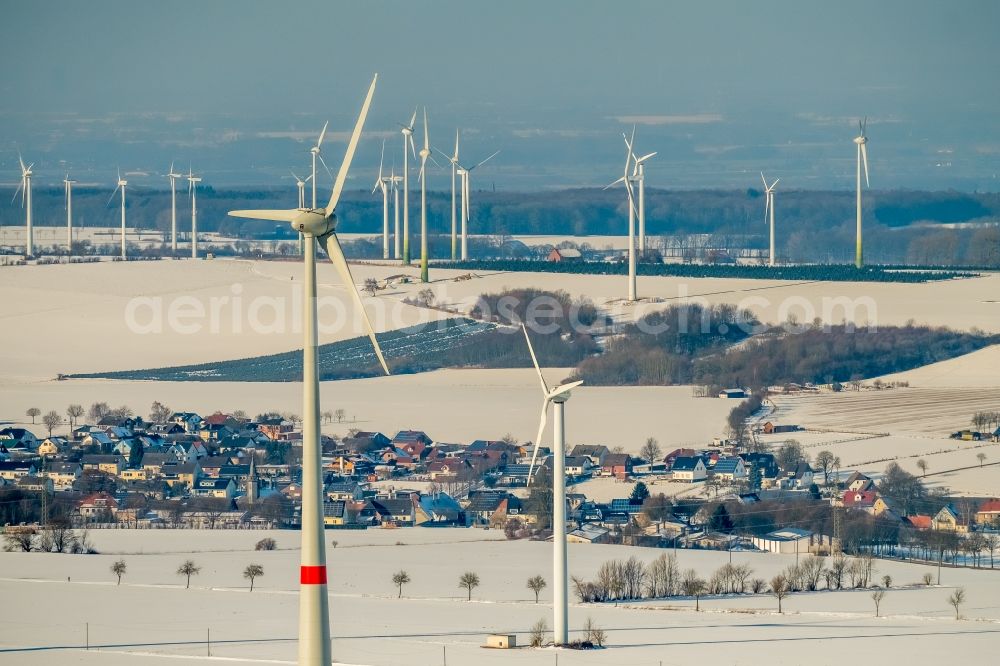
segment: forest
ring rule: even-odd
[[[1000,267],[1000,194],[893,190],[867,192],[864,202],[866,255],[870,263]],[[495,237],[494,242],[479,245],[472,256],[495,256],[507,236],[529,234],[589,236],[622,235],[627,231],[627,206],[620,191],[591,188],[535,192],[472,192],[470,233]],[[668,244],[662,237],[707,234],[736,249],[765,249],[767,244],[762,192],[756,189],[675,191],[650,188],[646,191],[647,232],[656,246]],[[854,194],[849,191],[784,190],[776,201],[778,257],[791,262],[850,263],[854,249]],[[294,189],[214,189],[208,183],[198,193],[199,228],[248,241],[256,239],[293,239],[291,230],[280,224],[226,217],[227,211],[239,208],[286,208],[294,205]],[[138,183],[128,201],[128,223],[141,229],[167,231],[170,227],[170,198],[167,190],[150,189]],[[338,211],[339,231],[378,234],[381,230],[381,198],[363,190],[346,191]],[[74,192],[74,213],[78,226],[114,227],[119,223],[117,207],[107,205],[110,188],[78,187]],[[41,226],[65,225],[63,187],[34,187],[35,223]],[[428,192],[428,224],[431,235],[450,233],[450,192]],[[0,207],[0,227],[24,225],[24,212],[17,205]],[[178,198],[178,220],[182,229],[189,225],[190,210],[185,197]],[[447,258],[450,246],[442,242],[432,247],[432,258]]]

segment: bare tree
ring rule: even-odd
[[[928,463],[922,458],[917,461],[916,465],[921,472],[922,476],[926,476],[927,471],[928,467]]]
[[[367,278],[364,283],[363,291],[368,292],[372,298],[379,289],[377,280],[373,278]]]
[[[986,460],[987,456],[985,453],[981,452],[976,455],[978,462],[979,460],[980,467],[982,467],[985,460]]]
[[[197,575],[201,569],[191,560],[187,560],[177,569],[177,575],[181,575],[186,576],[186,589],[188,589],[190,585],[190,579],[192,575]]]
[[[824,477],[824,485],[829,486],[830,474],[833,468],[835,457],[833,453],[827,450],[822,450],[816,457],[815,462],[822,472]]]
[[[598,627],[592,618],[588,617],[583,628],[585,635],[585,640],[598,647],[603,647],[607,639],[606,631]]]
[[[700,599],[705,593],[707,588],[707,584],[705,580],[699,577],[694,569],[689,569],[684,574],[681,584],[681,589],[686,596],[693,597],[696,601],[696,611],[700,611]]]
[[[960,619],[960,607],[966,600],[965,587],[959,587],[948,597],[948,603],[954,607],[956,615],[956,619]]]
[[[52,432],[62,421],[61,416],[56,411],[52,410],[44,415],[43,419],[43,423],[47,429],[49,438],[52,436]]]
[[[105,402],[94,402],[88,410],[88,420],[93,423],[97,423],[107,415],[111,410],[110,406]]]
[[[396,598],[401,598],[402,590],[403,585],[409,583],[411,580],[408,574],[405,570],[401,570],[394,574],[392,578],[393,583],[398,586],[398,597]]]
[[[531,647],[541,647],[545,645],[546,641],[546,636],[549,630],[548,624],[544,618],[540,618],[532,627],[530,633],[530,643]]]
[[[331,423],[333,419],[333,412],[329,410],[324,410],[321,414],[322,419],[324,423]]]
[[[874,602],[875,606],[875,617],[879,617],[879,612],[880,604],[886,594],[885,590],[875,590],[871,595],[871,597]]]
[[[82,406],[78,404],[72,404],[67,407],[66,413],[69,418],[69,424],[71,428],[75,426],[79,418],[84,414],[84,410]]]
[[[250,564],[243,570],[243,578],[250,580],[250,592],[253,592],[255,578],[264,574],[264,570],[262,566],[258,564]]]
[[[782,601],[789,594],[790,590],[789,582],[783,574],[780,574],[771,579],[771,592],[778,602],[778,609],[779,613],[783,613],[782,606]]]
[[[471,601],[471,594],[472,590],[480,585],[480,579],[477,573],[469,571],[471,572],[465,572],[460,578],[459,586],[467,590],[467,601]]]
[[[640,456],[651,464],[659,460],[662,454],[661,449],[656,439],[650,436],[640,450]]]
[[[127,563],[123,560],[118,560],[112,564],[110,569],[113,574],[117,576],[117,585],[120,585],[121,580],[122,576],[126,573],[127,569]]]
[[[539,574],[528,579],[527,584],[528,589],[534,592],[537,604],[539,600],[539,594],[547,585],[545,579]]]
[[[9,552],[30,552],[36,548],[36,536],[34,531],[27,529],[22,529],[14,532],[5,534],[5,550]]]
[[[258,541],[255,546],[255,550],[260,551],[268,551],[275,550],[277,546],[275,539],[268,537]]]
[[[149,416],[151,422],[157,424],[165,423],[173,412],[169,407],[158,401],[154,401],[151,405]]]
[[[41,410],[36,407],[31,407],[26,410],[25,414],[32,419],[32,424],[35,424],[35,418],[41,414]]]

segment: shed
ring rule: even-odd
[[[497,649],[508,649],[516,647],[516,634],[490,634],[487,638],[485,647]]]

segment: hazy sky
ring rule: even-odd
[[[0,26],[0,180],[15,180],[16,146],[54,176],[69,168],[101,179],[119,163],[125,169],[162,172],[171,159],[197,162],[210,183],[266,182],[293,165],[304,170],[309,139],[329,118],[332,131],[348,130],[373,71],[381,78],[355,176],[366,181],[377,164],[381,138],[388,135],[390,159],[401,151],[396,123],[407,118],[416,104],[428,106],[433,143],[448,148],[456,125],[462,126],[469,160],[501,148],[503,153],[480,177],[514,189],[600,184],[616,178],[624,157],[620,131],[638,122],[639,150],[661,152],[648,166],[649,179],[664,187],[751,186],[762,167],[793,187],[850,188],[857,116],[870,115],[872,186],[998,189],[1000,166],[1000,38],[1000,1],[945,2],[895,1],[611,2],[498,1],[494,2],[143,2],[62,2],[3,0]],[[334,133],[324,153],[333,167],[343,147]]]

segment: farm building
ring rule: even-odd
[[[548,255],[547,260],[551,262],[560,262],[564,261],[571,262],[577,262],[582,261],[582,255],[579,250],[571,248],[554,248]]]

